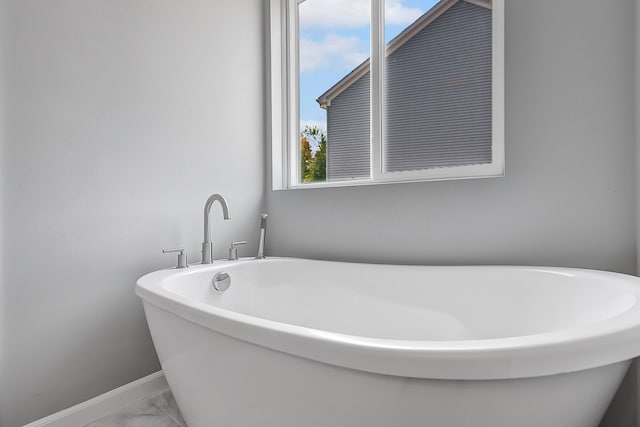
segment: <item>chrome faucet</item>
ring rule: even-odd
[[[228,205],[224,197],[219,194],[213,194],[206,202],[204,209],[204,241],[202,244],[202,264],[209,264],[213,262],[213,243],[211,237],[210,214],[211,208],[214,202],[219,201],[223,211],[223,216],[225,220],[230,220],[230,215]]]

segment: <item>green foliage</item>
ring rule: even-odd
[[[301,133],[300,145],[301,153],[301,174],[303,182],[313,182],[326,181],[326,156],[327,142],[325,133],[321,129],[316,126],[306,126]],[[316,148],[314,152],[311,147],[312,143]]]
[[[301,176],[303,182],[309,182],[313,181],[313,177],[314,161],[314,157],[312,153],[309,141],[306,137],[302,136],[300,141],[301,157]]]

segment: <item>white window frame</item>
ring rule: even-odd
[[[351,180],[301,183],[300,176],[298,73],[298,37],[291,37],[298,34],[297,4],[304,0],[268,0],[269,9],[267,62],[268,80],[268,122],[271,147],[272,190],[321,188],[426,181],[496,177],[505,175],[504,113],[504,0],[492,0],[492,162],[487,164],[443,167],[418,170],[390,172],[384,171],[382,154],[384,137],[383,102],[384,67],[382,63],[385,53],[385,44],[382,36],[384,27],[384,0],[371,0],[372,10],[371,31],[372,35],[371,74],[372,85],[371,98],[372,125],[371,130],[371,177]]]

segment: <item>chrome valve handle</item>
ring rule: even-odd
[[[166,254],[167,253],[178,253],[178,263],[176,267],[174,268],[179,269],[186,268],[188,267],[187,260],[187,256],[186,252],[184,248],[174,248],[170,249],[163,249],[162,252]]]
[[[231,246],[229,249],[229,253],[228,260],[238,260],[238,251],[237,246],[247,244],[247,241],[240,241],[238,242],[232,242]]]

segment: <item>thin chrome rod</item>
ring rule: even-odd
[[[264,250],[266,236],[267,214],[261,214],[260,234],[259,236],[258,253],[255,259],[265,259]]]

